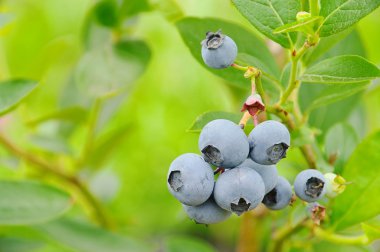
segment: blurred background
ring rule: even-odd
[[[89,189],[101,203],[114,231],[148,247],[148,251],[234,251],[241,240],[242,219],[234,216],[224,223],[209,226],[197,225],[186,217],[181,206],[169,193],[166,186],[167,170],[172,160],[182,153],[193,152],[198,154],[198,134],[186,132],[197,116],[207,111],[225,111],[238,113],[247,93],[233,86],[209,72],[195,60],[182,40],[174,22],[185,16],[222,18],[239,24],[259,35],[237,11],[228,0],[169,0],[119,1],[124,18],[119,25],[112,14],[112,6],[91,0],[2,0],[1,5],[0,28],[0,80],[20,78],[38,81],[38,86],[17,109],[2,117],[0,123],[1,132],[32,154],[60,164],[71,174],[75,174],[87,184]],[[314,126],[326,133],[339,120],[350,124],[357,134],[358,141],[380,127],[380,88],[375,82],[365,91],[339,103],[340,108],[329,110],[328,116],[323,108],[315,112]],[[92,223],[88,206],[75,196],[74,190],[57,179],[35,169],[0,147],[0,179],[36,179],[73,193],[75,203],[66,215],[81,222]],[[42,242],[36,229],[28,227],[0,227],[2,237],[13,236],[30,241],[26,250],[0,250],[5,252],[14,251],[81,251],[77,246],[53,236],[64,236],[66,231],[57,224],[47,231]],[[379,35],[380,9],[361,20],[356,29],[355,38],[360,47],[350,48],[350,43],[343,43],[331,49],[332,54],[338,50],[364,55],[373,63],[380,65]],[[269,243],[270,230],[281,224],[289,213],[286,209],[280,213],[272,213],[257,225],[251,224],[254,230],[248,235]],[[279,172],[292,181],[297,172],[308,167],[295,150],[279,167]],[[312,251],[369,251],[369,248],[345,247],[314,241]],[[79,157],[79,166],[74,164]]]

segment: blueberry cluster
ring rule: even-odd
[[[228,120],[218,119],[208,123],[201,132],[199,139],[199,148],[202,155],[189,153],[181,155],[172,162],[168,172],[167,183],[169,190],[182,204],[189,217],[199,223],[210,224],[222,221],[229,217],[232,212],[238,215],[255,208],[261,203],[271,210],[277,210],[285,208],[292,200],[292,187],[286,179],[278,175],[276,165],[280,160],[286,156],[286,152],[290,145],[290,133],[284,125],[274,120],[268,120],[257,125],[247,137],[242,129],[236,124]],[[304,201],[312,202],[321,198],[325,192],[325,180],[323,175],[315,170],[305,170],[298,175],[294,184],[295,194]],[[224,171],[215,180],[213,168]]]

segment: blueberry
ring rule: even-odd
[[[222,208],[226,210],[231,211],[238,215],[240,215],[245,212],[254,209],[262,200],[265,194],[265,186],[263,181],[261,177],[257,172],[250,168],[246,167],[241,167],[239,168],[231,169],[226,171],[220,175],[215,185],[214,193],[214,197],[217,204]]]
[[[325,182],[326,184],[325,178],[322,173],[314,169],[310,169],[300,172],[296,177],[294,183],[294,189],[297,196],[301,199],[307,202],[314,202],[318,200],[324,196],[326,189]]]
[[[292,189],[290,183],[284,178],[280,176],[279,175],[278,180],[278,181],[276,185],[273,190],[272,190],[264,196],[263,203],[264,204],[265,204],[267,208],[274,210],[279,210],[284,208],[289,205],[290,202],[292,197]]]
[[[189,218],[200,224],[212,224],[220,222],[226,220],[231,214],[232,213],[221,208],[216,204],[214,199],[212,195],[206,202],[198,206],[191,206],[183,205],[183,207]]]
[[[265,193],[269,192],[276,186],[278,178],[278,174],[277,169],[275,165],[261,165],[257,163],[256,163],[250,159],[246,159],[243,163],[238,166],[239,167],[248,167],[253,169],[258,173],[259,173],[262,178],[265,185]]]
[[[168,188],[172,195],[184,204],[194,206],[202,204],[209,198],[212,193],[214,185],[214,176],[213,171],[209,164],[205,162],[201,156],[192,153],[188,153],[180,156],[171,163],[168,174],[167,181]]]
[[[206,38],[202,42],[202,57],[206,65],[212,68],[219,69],[229,67],[234,61],[237,55],[237,47],[234,41],[229,37],[221,33],[221,30],[214,33],[212,32],[206,32]]]
[[[250,158],[257,163],[264,165],[270,165],[278,163],[281,159],[286,157],[286,152],[290,144],[290,135],[288,130],[282,123],[272,120],[268,120],[257,125],[251,132],[248,138],[251,150],[250,153]]]
[[[247,157],[249,153],[249,145],[247,137],[242,129],[236,124],[231,121],[223,119],[218,119],[208,123],[202,130],[199,139],[199,148],[203,155],[205,161],[216,166],[226,168],[231,168],[235,167],[244,161]]]

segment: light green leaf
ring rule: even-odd
[[[280,72],[273,56],[272,56],[264,42],[250,31],[238,25],[218,19],[206,18],[184,18],[177,22],[176,25],[185,43],[189,48],[194,58],[211,72],[216,75],[228,81],[230,84],[241,88],[248,89],[250,86],[246,79],[242,78],[242,72],[231,68],[221,69],[212,69],[206,66],[203,61],[201,55],[201,42],[205,37],[205,33],[208,31],[216,31],[222,28],[222,32],[230,37],[234,40],[238,47],[239,54],[238,55],[237,60],[243,61],[248,60],[253,63],[261,68],[261,70],[276,77],[279,77]]]
[[[296,0],[232,0],[236,7],[249,22],[254,26],[262,33],[269,38],[286,48],[292,48],[296,40],[296,34],[274,34],[273,31],[277,28],[296,21],[296,14],[301,10],[300,1]]]
[[[368,87],[369,83],[367,82],[363,82],[365,83],[351,83],[344,85],[327,85],[327,87],[320,92],[312,102],[306,109],[306,110],[311,111],[319,107],[328,105],[329,104],[345,99],[359,92],[364,90]]]
[[[175,236],[167,239],[166,244],[166,250],[164,251],[171,252],[192,252],[196,251],[199,252],[216,252],[216,250],[209,244],[205,241],[203,241],[198,238],[186,236]]]
[[[304,19],[300,21],[296,21],[288,24],[286,24],[275,29],[274,32],[275,34],[280,33],[294,32],[298,31],[302,31],[306,33],[309,33],[306,31],[310,30],[312,31],[313,26],[323,20],[323,17],[319,16],[315,16],[313,17],[309,17]]]
[[[74,74],[75,82],[80,93],[86,96],[99,97],[109,93],[113,93],[130,88],[141,74],[146,70],[150,57],[151,53],[149,48],[145,42],[137,40],[123,40],[112,46],[106,45],[101,48],[95,48],[89,51],[82,57],[77,66]]]
[[[380,239],[380,227],[379,227],[365,223],[362,223],[361,226],[366,235],[368,239],[369,243],[371,243],[376,240]]]
[[[0,181],[0,225],[22,225],[40,223],[45,222],[58,217],[68,210],[72,203],[70,196],[63,192],[53,187],[35,182],[29,181]]]
[[[52,120],[69,121],[77,123],[79,123],[85,119],[86,119],[87,115],[87,110],[79,106],[73,106],[71,107],[63,108],[63,109],[49,113],[40,117],[31,120],[26,123],[30,126],[35,126],[42,123]]]
[[[359,56],[351,55],[345,55],[343,56],[338,56],[333,58],[327,59],[316,64],[307,69],[301,78],[303,81],[315,83],[352,83],[366,81],[374,79],[380,77],[380,70],[373,64],[369,62],[364,58]]]
[[[348,159],[352,153],[359,142],[359,139],[355,131],[352,126],[346,123],[338,123],[329,129],[325,137],[325,151],[328,157],[335,154],[337,158],[334,164],[334,173],[341,174],[345,163]]]
[[[138,251],[140,252],[149,251],[146,246],[130,238],[116,234],[94,226],[75,220],[64,218],[35,227],[39,230],[55,241],[60,243],[63,245],[76,251],[87,252],[134,252]]]
[[[241,115],[233,113],[220,111],[210,111],[212,112],[207,112],[197,117],[190,128],[189,127],[188,132],[200,132],[205,125],[209,122],[213,120],[220,119],[225,119],[230,120],[238,124],[241,118]]]
[[[380,1],[378,0],[320,0],[321,8],[320,15],[325,17],[324,21],[320,27],[320,36],[323,37],[329,36],[340,32],[348,28],[373,11],[380,6]]]
[[[332,208],[331,225],[337,230],[341,230],[360,223],[372,218],[380,214],[380,196],[380,172],[378,168],[380,161],[380,132],[375,132],[377,133],[368,136],[355,150],[343,170],[342,175],[347,181],[351,181],[353,184],[348,185],[344,193],[343,193],[336,198]]]
[[[13,109],[36,88],[38,83],[36,81],[16,79],[14,80],[9,80],[0,82],[0,115],[5,113]]]

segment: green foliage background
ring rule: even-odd
[[[219,18],[239,24],[260,38],[264,39],[227,0],[196,1],[192,0],[126,1],[123,11],[126,21],[110,34],[105,27],[115,25],[115,18],[102,12],[109,7],[100,6],[98,21],[94,15],[96,1],[90,0],[16,0],[1,1],[4,24],[0,31],[0,80],[19,79],[35,80],[39,83],[29,96],[14,110],[0,119],[1,133],[34,157],[38,157],[60,166],[71,175],[80,178],[100,202],[110,220],[111,231],[97,227],[91,208],[74,187],[11,154],[4,148],[0,149],[0,180],[38,180],[68,193],[57,204],[69,204],[70,209],[62,216],[51,221],[25,222],[25,225],[0,225],[0,251],[8,252],[91,251],[233,251],[238,244],[241,220],[236,216],[223,223],[207,227],[196,225],[186,217],[179,204],[168,192],[166,186],[166,174],[171,161],[180,154],[188,152],[198,153],[197,134],[185,132],[199,115],[207,111],[223,111],[238,113],[247,93],[244,89],[237,87],[205,70],[192,56],[182,39],[174,22],[183,17]],[[324,149],[343,153],[335,168],[340,172],[357,144],[374,132],[373,139],[379,140],[380,118],[380,86],[375,82],[340,102],[322,106],[310,115],[311,125],[321,130],[317,140],[319,145],[342,143],[336,147],[329,145]],[[380,65],[379,35],[380,9],[359,21],[354,32],[330,49],[324,58],[342,54],[356,54],[364,56],[375,65]],[[364,146],[358,151],[367,157],[364,164],[359,154],[352,156],[350,177],[368,171],[378,181],[380,175],[379,154]],[[256,227],[255,234],[264,245],[270,242],[270,229],[282,225],[291,210],[287,209],[280,213],[272,213]],[[362,246],[336,245],[312,238],[307,244],[309,251],[376,251],[380,245]],[[279,172],[292,181],[296,174],[308,166],[295,148],[290,153],[288,158],[279,164]],[[318,85],[301,90],[301,102],[306,108],[321,90]],[[82,146],[90,145],[85,162],[75,165],[76,160],[83,154]],[[98,94],[110,96],[103,99],[100,111],[93,109]],[[27,211],[34,201],[29,196],[22,211],[33,217],[36,213]],[[109,47],[116,41],[125,41],[140,40],[129,44],[120,44],[115,50]],[[55,216],[54,209],[47,207],[39,210],[41,214]],[[380,227],[380,218],[369,215],[367,221]],[[205,30],[193,30],[191,35],[203,37]],[[298,245],[307,234],[301,233],[294,241]],[[0,195],[14,191],[10,185],[8,190],[0,188]],[[369,208],[380,208],[379,200]],[[46,199],[43,188],[39,188],[42,196]],[[360,198],[365,203],[373,198]],[[378,182],[372,182],[378,192]],[[351,204],[343,198],[341,204]],[[301,205],[295,211],[305,211]],[[356,191],[354,185],[347,192]],[[123,91],[114,93],[115,87]],[[357,232],[354,226],[349,233]],[[288,251],[298,251],[296,246]],[[5,90],[0,97],[8,95]],[[120,57],[116,60],[112,53]],[[97,111],[99,116],[92,117]]]

